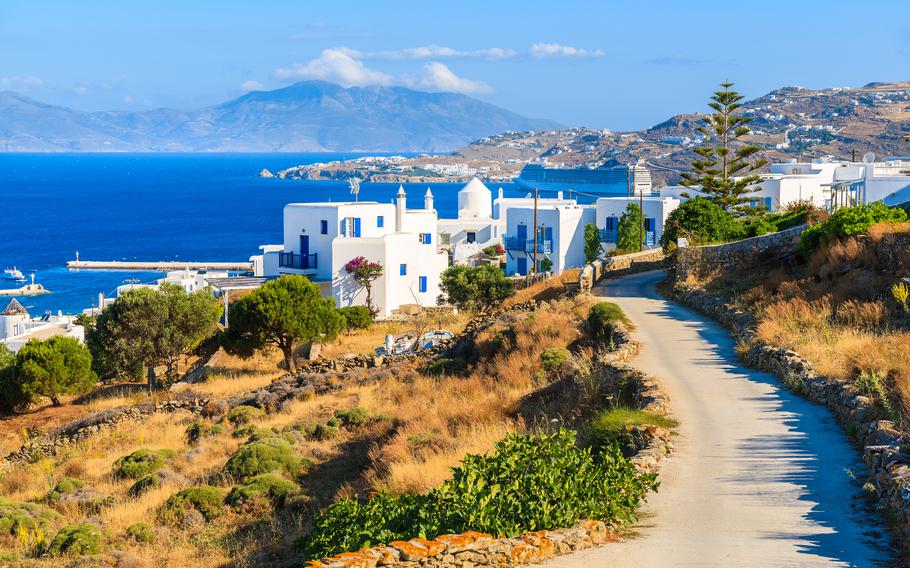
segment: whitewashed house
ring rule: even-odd
[[[507,275],[525,275],[534,269],[535,247],[537,254],[537,272],[552,271],[555,275],[569,268],[581,266],[585,263],[584,246],[584,225],[596,222],[596,211],[593,206],[561,203],[547,203],[548,200],[538,200],[537,211],[537,236],[535,244],[534,206],[510,207],[508,211],[505,243],[507,264],[506,271]]]
[[[600,232],[600,239],[606,251],[616,249],[618,223],[630,202],[640,206],[643,212],[645,235],[644,246],[652,248],[658,246],[667,220],[671,212],[679,206],[680,200],[674,197],[649,196],[640,198],[634,197],[607,197],[596,199],[596,224]]]
[[[284,244],[280,248],[274,245],[264,245],[261,261],[253,261],[263,267],[263,276],[278,276],[288,274],[301,274],[318,284],[326,297],[335,297],[339,307],[366,304],[366,291],[356,284],[344,268],[349,261],[360,256],[383,265],[383,274],[372,286],[372,300],[381,317],[387,317],[404,304],[435,306],[439,293],[440,274],[448,265],[447,254],[437,250],[438,231],[436,214],[431,191],[425,196],[424,209],[407,210],[405,190],[400,186],[394,205],[375,202],[305,203],[291,203],[284,207]]]
[[[37,318],[31,318],[28,312],[14,297],[0,314],[0,343],[5,344],[14,354],[32,339],[42,340],[57,336],[73,337],[80,342],[84,342],[85,333],[83,326],[75,324],[75,317],[60,314],[54,315],[47,314]]]

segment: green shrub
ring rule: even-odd
[[[262,474],[250,478],[245,484],[234,487],[227,496],[226,502],[231,505],[238,506],[255,501],[266,500],[277,506],[282,506],[288,496],[296,492],[298,488],[296,484],[289,480],[274,474]]]
[[[47,494],[47,500],[52,503],[58,500],[60,496],[73,493],[77,490],[85,486],[85,483],[78,479],[66,477],[60,479],[51,491]]]
[[[31,503],[20,503],[12,501],[0,496],[0,536],[7,535],[29,543],[39,543],[44,541],[45,536],[52,525],[62,519],[61,515],[55,511],[46,507]]]
[[[248,441],[254,441],[268,437],[272,437],[276,434],[273,430],[265,428],[252,424],[248,424],[238,428],[230,434],[234,438],[248,438]]]
[[[261,409],[246,405],[240,405],[233,408],[227,413],[226,418],[228,421],[236,427],[246,424],[264,417],[265,413]]]
[[[363,426],[373,421],[369,413],[366,409],[359,407],[355,407],[347,410],[338,410],[334,413],[334,417],[339,420],[342,426],[349,428]]]
[[[333,424],[330,422],[323,425],[317,425],[311,437],[316,440],[327,440],[335,438],[340,433],[340,428],[337,424]]]
[[[202,438],[219,434],[223,429],[221,424],[216,424],[203,420],[196,420],[188,426],[186,430],[186,437],[189,444],[193,445],[197,444]]]
[[[429,363],[424,370],[425,374],[433,376],[460,375],[464,374],[467,368],[467,364],[462,358],[451,358],[441,357]]]
[[[373,324],[373,319],[369,309],[365,306],[350,306],[343,307],[338,310],[344,319],[343,327],[345,330],[360,329],[367,329]]]
[[[539,357],[542,369],[549,373],[556,371],[570,359],[570,353],[567,349],[561,348],[547,348],[541,353]]]
[[[611,302],[600,302],[592,306],[587,319],[588,325],[592,335],[595,340],[607,342],[612,340],[616,322],[622,322],[628,329],[633,329],[631,322],[625,314],[619,305]]]
[[[666,251],[674,247],[679,237],[686,237],[691,245],[698,245],[723,242],[740,238],[743,229],[730,212],[705,197],[695,197],[684,202],[668,216],[660,241],[661,245]]]
[[[222,514],[224,507],[224,497],[222,491],[216,487],[206,486],[196,486],[182,490],[168,498],[158,512],[158,519],[162,524],[171,525],[176,525],[182,522],[188,512],[192,510],[198,511],[207,521],[211,521]]]
[[[165,464],[166,460],[172,458],[177,454],[170,449],[152,450],[143,448],[120,458],[113,465],[114,477],[120,479],[136,479],[146,475],[159,469]]]
[[[596,455],[575,445],[576,432],[563,430],[557,433],[538,437],[511,435],[497,444],[495,452],[489,455],[467,455],[442,486],[422,495],[398,495],[380,494],[366,503],[344,500],[330,507],[315,520],[313,530],[297,544],[305,558],[319,558],[347,550],[357,550],[362,546],[423,535],[431,537],[444,533],[455,533],[470,530],[514,536],[527,531],[568,527],[584,517],[618,523],[633,521],[637,507],[648,491],[657,488],[654,474],[639,475],[632,464],[612,445]]]
[[[442,291],[439,300],[439,304],[446,303],[457,306],[461,310],[483,309],[498,305],[515,293],[513,282],[505,276],[500,268],[490,265],[483,265],[478,267],[458,266],[453,266],[446,269],[441,275],[440,287]]]
[[[88,523],[64,526],[56,535],[48,547],[48,554],[52,556],[94,554],[102,551],[101,534],[98,528]]]
[[[126,529],[125,534],[127,539],[143,543],[150,543],[154,541],[154,530],[149,524],[139,522],[131,525]]]
[[[135,482],[128,490],[128,495],[132,497],[137,497],[156,487],[160,486],[163,480],[162,476],[157,471],[142,477]]]
[[[635,446],[635,441],[630,432],[631,428],[651,425],[666,428],[672,428],[677,426],[677,422],[671,418],[638,410],[626,408],[615,408],[602,411],[596,415],[589,425],[590,444],[596,449],[604,448],[618,443],[624,454],[628,455],[640,449]]]
[[[865,233],[872,225],[885,222],[892,223],[905,221],[907,217],[905,210],[897,208],[892,209],[880,202],[873,203],[838,209],[826,220],[817,223],[807,228],[801,235],[800,245],[804,255],[808,256],[821,245],[826,243],[835,238],[844,238]]]
[[[251,478],[260,474],[275,472],[281,472],[293,476],[299,473],[304,462],[301,457],[296,454],[293,446],[283,438],[271,437],[249,443],[241,447],[227,462],[224,467],[224,471],[236,480],[245,482]]]

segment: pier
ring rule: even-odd
[[[46,289],[40,284],[33,284],[35,283],[25,285],[19,288],[11,289],[0,289],[0,296],[30,296],[50,293],[50,291]]]
[[[244,262],[200,262],[178,261],[101,261],[81,260],[77,259],[66,263],[67,268],[74,269],[103,270],[138,271],[157,271],[162,272],[186,269],[198,270],[202,269],[236,271],[249,271],[253,269],[252,263],[248,261]]]

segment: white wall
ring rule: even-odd
[[[681,200],[670,197],[644,197],[643,199],[622,197],[610,197],[606,198],[599,198],[596,202],[596,223],[599,230],[605,228],[607,217],[615,217],[614,226],[615,228],[630,202],[642,207],[643,216],[647,219],[654,219],[654,247],[658,246],[668,217],[672,211],[679,207]],[[607,250],[615,249],[615,243],[608,243]]]
[[[550,254],[538,253],[538,264],[545,258],[551,259],[553,273],[559,273],[569,268],[584,265],[584,224],[596,222],[596,212],[593,206],[559,205],[542,207],[538,203],[537,226],[553,227],[552,250]],[[519,224],[527,226],[527,235],[529,240],[534,240],[534,209],[525,207],[510,207],[506,229],[506,237],[517,236]],[[533,268],[533,252],[527,253],[508,249],[506,257],[507,261],[506,272],[510,275],[518,274],[518,258],[526,258],[528,271]]]

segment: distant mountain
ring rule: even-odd
[[[461,147],[475,139],[509,130],[529,130],[559,127],[554,121],[528,118],[460,94],[422,92],[400,87],[378,87],[346,88],[320,81],[305,81],[277,90],[252,92],[219,105],[188,111],[165,109],[135,112],[87,112],[46,104],[12,92],[0,92],[0,151],[167,151],[202,152],[286,151],[445,152]]]
[[[804,159],[829,155],[849,159],[855,154],[857,160],[868,150],[879,156],[910,156],[910,82],[893,83],[871,83],[859,88],[834,88],[814,90],[797,87],[784,87],[744,103],[741,111],[753,117],[748,141],[761,147],[764,156],[773,161],[795,158]],[[688,168],[695,156],[693,149],[702,142],[698,129],[704,116],[698,113],[677,115],[646,130],[619,133],[581,128],[559,130],[507,133],[482,139],[456,152],[457,156],[470,159],[525,160],[545,158],[553,165],[580,166],[596,166],[607,163],[627,163],[645,159],[651,166],[654,177],[662,183],[679,181],[678,170]]]

